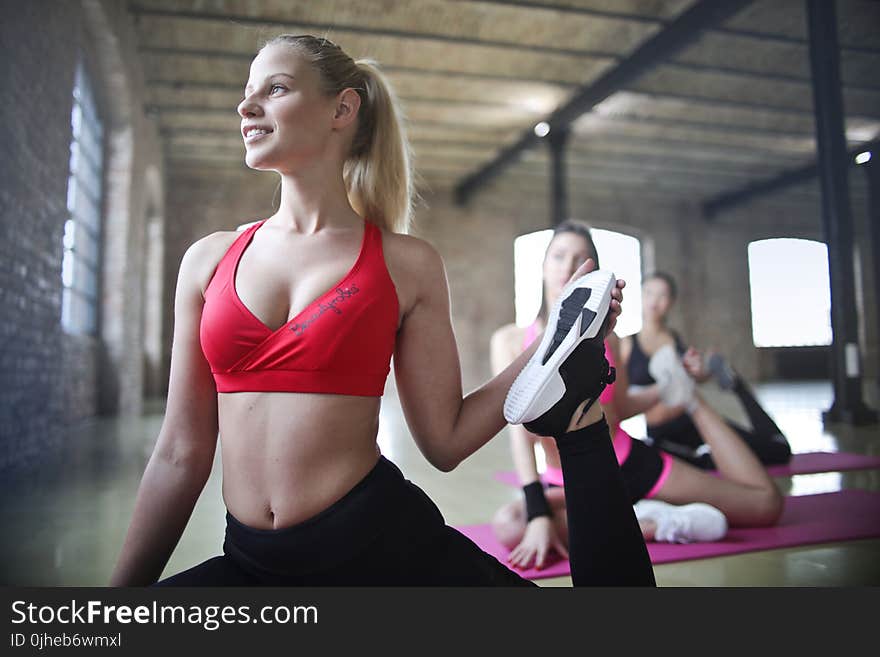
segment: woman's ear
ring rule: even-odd
[[[346,88],[338,94],[333,122],[334,128],[341,130],[345,128],[354,122],[357,116],[361,102],[360,95],[352,88]]]

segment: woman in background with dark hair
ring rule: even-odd
[[[700,383],[714,376],[721,387],[734,393],[740,401],[751,424],[750,430],[729,420],[724,420],[745,442],[765,465],[785,464],[790,460],[791,450],[788,441],[778,427],[756,400],[741,377],[730,366],[720,354],[711,354],[706,358],[693,347],[688,348],[677,332],[668,326],[667,318],[677,298],[677,286],[672,276],[663,272],[656,272],[644,279],[642,286],[642,302],[643,324],[641,331],[621,340],[621,357],[629,377],[630,384],[636,386],[650,386],[656,382],[649,369],[650,358],[665,346],[672,347],[679,354],[686,369]],[[701,468],[712,469],[716,466],[711,454],[711,447],[705,443],[689,414],[680,406],[669,406],[661,402],[646,411],[647,433],[655,445]]]
[[[694,382],[676,357],[657,363],[662,382],[637,390],[629,386],[626,368],[617,368],[616,381],[606,387],[599,398],[610,427],[613,450],[645,541],[686,542],[720,540],[728,526],[763,526],[775,524],[782,510],[782,497],[767,472],[735,432],[696,394]],[[559,453],[554,442],[529,431],[526,425],[509,426],[514,465],[522,487],[522,497],[500,508],[492,521],[497,540],[510,549],[509,562],[516,567],[543,567],[551,550],[567,557],[570,549],[570,519],[578,517],[571,507]],[[542,267],[543,299],[541,311],[533,324],[524,328],[512,324],[496,330],[491,345],[493,371],[501,372],[534,343],[547,325],[548,308],[552,308],[572,273],[590,258],[599,264],[599,256],[586,223],[570,220],[557,226],[546,251]],[[710,475],[641,440],[631,437],[620,426],[621,421],[650,409],[663,399],[688,408],[701,432],[717,451],[720,477]],[[611,331],[605,338],[605,357],[612,366],[619,361],[620,339]],[[543,483],[538,471],[535,450],[540,443],[548,461]]]

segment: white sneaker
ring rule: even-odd
[[[690,411],[694,405],[695,381],[685,370],[678,354],[672,345],[665,345],[656,351],[649,361],[648,369],[650,374],[657,382],[659,386],[660,396],[664,404],[671,406],[685,406]]]
[[[656,500],[642,499],[633,506],[637,519],[654,521],[656,525],[654,542],[682,543],[718,541],[726,535],[727,521],[723,513],[713,506],[703,503],[693,503],[679,506]]]
[[[606,385],[613,382],[615,374],[605,358],[604,340],[607,329],[610,304],[616,279],[612,272],[596,270],[574,281],[565,288],[548,316],[548,324],[539,347],[512,384],[504,403],[504,417],[510,424],[523,424],[527,430],[538,435],[549,436],[560,435],[567,427],[576,408],[585,400],[595,401]]]

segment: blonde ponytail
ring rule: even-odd
[[[350,158],[345,164],[344,175],[352,205],[359,214],[395,232],[404,233],[408,230],[412,213],[413,195],[413,180],[410,148],[402,123],[402,114],[398,101],[384,75],[372,60],[358,60],[356,64],[363,76],[367,107],[362,106],[358,134],[354,141]]]
[[[409,228],[414,200],[414,186],[410,147],[403,126],[403,118],[399,103],[389,83],[373,60],[353,60],[337,45],[327,39],[308,35],[293,35],[283,34],[269,40],[263,47],[276,44],[284,44],[294,48],[308,59],[319,73],[326,92],[335,95],[347,88],[353,88],[361,96],[361,106],[358,113],[358,126],[343,173],[351,206],[363,217],[384,228],[397,233],[406,233]]]

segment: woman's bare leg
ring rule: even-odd
[[[765,468],[754,453],[742,439],[724,420],[717,412],[698,396],[696,396],[696,408],[691,414],[692,420],[697,427],[703,440],[711,447],[713,459],[719,471],[724,478],[751,487],[775,491],[776,487]]]
[[[704,441],[711,446],[713,457],[721,476],[712,475],[675,458],[668,478],[657,494],[657,498],[675,504],[682,504],[699,501],[708,503],[722,511],[731,526],[767,526],[775,524],[781,514],[784,502],[783,497],[762,464],[737,433],[730,428],[717,412],[697,396],[697,405],[691,416]]]

